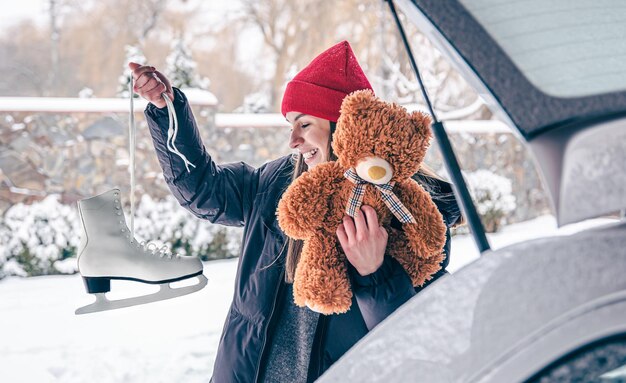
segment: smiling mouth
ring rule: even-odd
[[[307,152],[301,154],[305,160],[308,160],[314,156],[318,153],[318,149],[314,149]]]

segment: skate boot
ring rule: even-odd
[[[120,201],[120,190],[114,189],[104,193],[78,202],[78,207],[83,233],[78,250],[78,267],[88,293],[95,294],[97,300],[93,304],[77,309],[75,314],[81,314],[127,307],[181,296],[200,290],[208,283],[203,274],[203,265],[197,257],[172,255],[165,247],[159,249],[153,244],[138,243],[132,236],[126,224]],[[153,294],[111,301],[106,298],[105,293],[109,291],[111,279],[138,281],[137,282],[160,285],[160,290]],[[198,277],[199,284],[178,288],[171,288],[168,284],[193,277]]]

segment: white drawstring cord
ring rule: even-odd
[[[183,160],[187,171],[190,172],[189,166],[195,168],[195,165],[190,162],[175,146],[175,141],[178,131],[178,124],[177,117],[173,103],[167,95],[164,92],[162,95],[166,103],[168,111],[169,122],[168,133],[168,137],[167,144],[168,150],[177,155]]]

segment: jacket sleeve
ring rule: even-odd
[[[362,277],[352,266],[349,266],[350,273],[352,278],[353,292],[355,296],[360,310],[368,329],[371,330],[399,307],[416,294],[408,275],[399,263],[391,256],[385,255],[383,263],[379,269],[373,273]]]
[[[441,264],[443,268],[437,272],[423,286],[413,287],[410,278],[402,266],[393,257],[386,255],[380,268],[375,272],[366,276],[361,276],[354,267],[349,266],[352,282],[353,292],[364,320],[369,330],[371,330],[399,307],[405,303],[417,293],[438,278],[446,273],[445,268],[449,262],[450,240],[449,228],[447,229],[444,250],[445,257]]]
[[[252,201],[258,186],[258,171],[243,162],[220,165],[215,164],[203,145],[194,116],[185,96],[180,90],[174,88],[174,105],[179,126],[175,143],[177,148],[195,167],[188,173],[181,158],[167,149],[168,125],[168,115],[167,108],[158,108],[150,103],[145,110],[145,114],[156,152],[166,183],[180,204],[196,216],[217,223],[233,226],[242,226],[245,222],[252,205]]]

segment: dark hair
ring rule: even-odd
[[[288,283],[292,283],[295,275],[295,270],[301,254],[303,244],[303,240],[296,240],[289,238],[287,240],[287,252],[285,264],[285,281]],[[294,167],[291,183],[293,182],[306,170],[306,166],[302,154],[298,154]],[[336,129],[336,122],[330,120],[330,134],[328,142],[328,147],[327,149],[328,157],[325,161],[331,161],[338,160],[332,148],[332,136]]]

